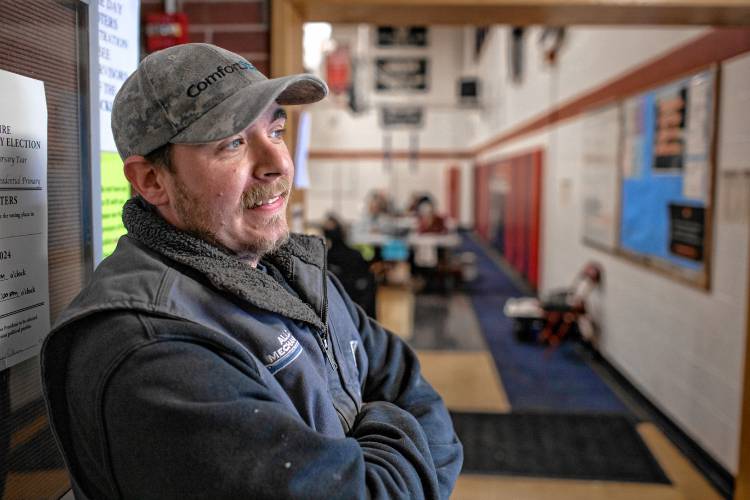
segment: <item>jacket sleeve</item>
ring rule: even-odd
[[[368,317],[364,311],[350,299],[335,276],[331,276],[332,281],[343,298],[358,329],[366,352],[368,369],[363,384],[363,401],[388,401],[408,412],[416,418],[427,436],[428,441],[440,488],[440,498],[448,498],[463,464],[463,450],[460,442],[455,434],[450,416],[440,396],[421,375],[419,362],[416,355],[410,347],[397,336],[383,328],[379,323]]]
[[[153,341],[140,347],[123,360],[111,374],[103,391],[103,428],[109,454],[104,454],[121,497],[128,498],[286,498],[292,499],[417,498],[438,496],[438,487],[425,433],[415,417],[397,406],[386,402],[374,402],[363,407],[350,437],[332,438],[314,431],[299,416],[289,402],[279,401],[265,385],[257,369],[205,346],[187,341]]]

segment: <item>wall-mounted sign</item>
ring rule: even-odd
[[[119,238],[125,231],[121,217],[123,205],[131,195],[130,186],[123,173],[123,165],[116,148],[111,129],[111,110],[114,97],[124,81],[137,67],[139,59],[139,0],[102,0],[98,2],[99,26],[99,70],[100,128],[101,156],[100,160],[101,178],[102,232],[102,257],[112,253]]]
[[[583,124],[582,147],[583,241],[663,272],[682,281],[706,288],[710,285],[711,234],[710,227],[713,209],[712,184],[713,170],[712,157],[715,115],[714,103],[717,96],[716,69],[709,69],[668,83],[587,114]],[[742,199],[742,185],[738,183],[736,200]],[[741,201],[736,206],[742,208]]]
[[[669,227],[670,239],[670,251],[673,255],[699,262],[703,261],[704,250],[705,216],[706,211],[704,207],[693,206],[669,203],[670,221]]]
[[[47,108],[43,82],[0,70],[0,370],[6,369],[38,354],[43,340],[50,328],[47,240]]]
[[[423,125],[423,119],[424,113],[422,107],[411,107],[400,106],[398,107],[385,107],[381,108],[380,120],[382,128],[421,128]]]
[[[587,114],[583,120],[582,149],[582,176],[581,180],[583,201],[583,239],[588,243],[613,251],[617,246],[618,222],[618,208],[619,198],[616,194],[619,186],[619,169],[622,119],[619,105],[613,105]]]
[[[376,44],[379,47],[409,47],[426,47],[428,44],[428,28],[423,26],[378,26]]]
[[[620,247],[626,252],[668,266],[691,280],[706,285],[708,281],[704,239],[709,237],[702,228],[710,214],[711,144],[714,117],[715,71],[704,71],[630,98],[624,102],[623,173],[621,188]]]
[[[389,58],[376,58],[375,87],[377,91],[426,91],[428,88],[427,73],[428,69],[428,59],[419,57],[389,57]]]

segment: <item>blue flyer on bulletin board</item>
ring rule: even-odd
[[[624,105],[623,171],[621,201],[620,247],[629,253],[667,263],[684,270],[700,272],[705,270],[705,246],[708,208],[710,204],[711,170],[711,149],[713,129],[715,72],[711,70],[666,85],[627,100]]]

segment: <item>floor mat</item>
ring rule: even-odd
[[[463,473],[473,473],[571,479],[671,484],[629,419],[620,415],[590,414],[513,413],[507,414],[475,413],[452,413],[454,427],[463,444],[465,453]]]

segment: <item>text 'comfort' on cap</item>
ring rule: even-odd
[[[124,83],[114,100],[112,114],[112,129],[119,154],[124,159],[133,155],[145,155],[168,143],[184,144],[205,143],[225,138],[246,128],[274,101],[282,105],[308,104],[321,100],[329,92],[324,81],[312,75],[301,74],[272,79],[268,79],[247,60],[234,53],[210,44],[195,43],[176,46],[153,53],[142,60],[137,69]]]

